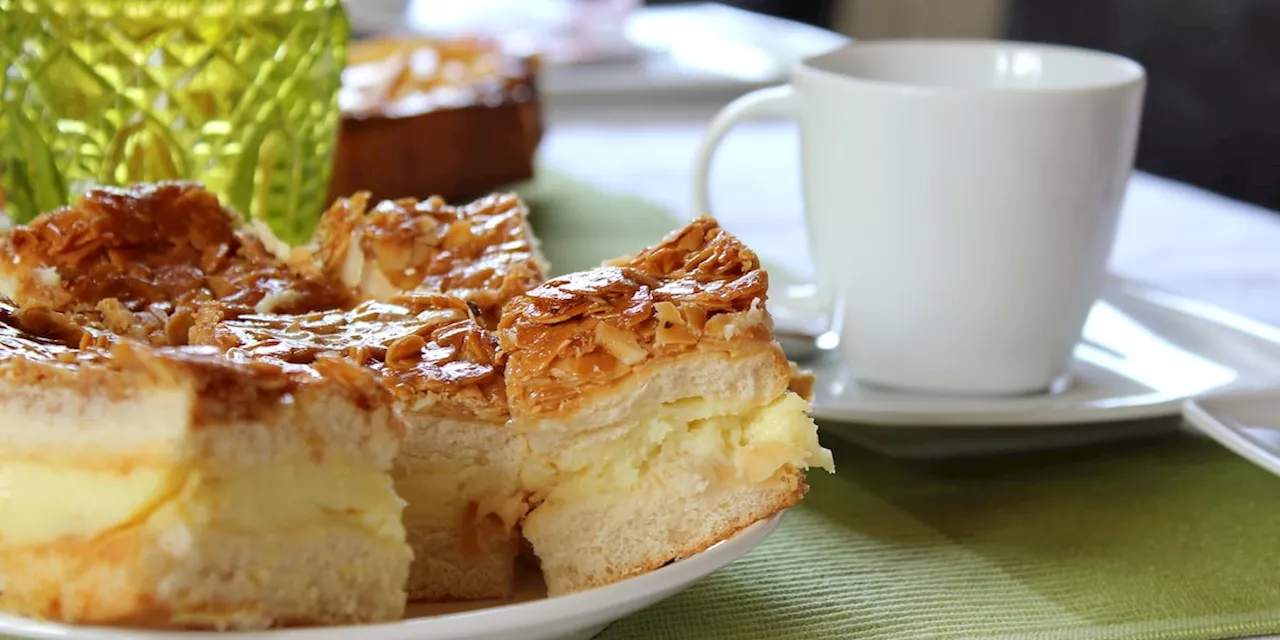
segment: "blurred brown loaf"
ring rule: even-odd
[[[543,133],[537,84],[538,59],[511,55],[484,41],[472,39],[435,40],[386,38],[355,43],[350,50],[341,93],[342,121],[330,193],[331,199],[360,191],[371,191],[374,200],[439,195],[450,201],[469,199],[533,177],[535,152]]]

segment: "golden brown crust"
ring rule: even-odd
[[[537,87],[538,59],[507,54],[494,44],[471,38],[436,40],[416,38],[378,38],[351,46],[339,101],[343,116],[336,154],[331,193],[334,197],[366,189],[377,199],[439,195],[451,201],[472,198],[533,176],[535,152],[543,133]]]
[[[42,308],[20,309],[9,299],[0,296],[0,377],[17,361],[27,361],[70,370],[82,364],[101,361],[101,351],[81,350],[81,345],[90,346],[83,330],[65,315]]]
[[[395,299],[394,303],[368,301],[351,310],[295,315],[252,315],[224,321],[210,309],[201,314],[192,333],[194,343],[218,346],[235,361],[270,362],[299,367],[311,366],[323,357],[340,357],[378,373],[384,384],[412,410],[439,415],[464,415],[503,422],[508,414],[503,377],[504,358],[497,348],[497,336],[484,328],[467,303],[453,297],[424,293],[409,293]]]
[[[221,206],[214,195],[193,183],[160,183],[129,188],[101,188],[92,190],[72,206],[41,215],[31,223],[0,236],[0,265],[16,283],[15,297],[21,305],[84,314],[85,321],[103,326],[112,333],[137,337],[157,345],[186,344],[183,327],[189,327],[197,303],[217,299],[231,312],[245,313],[265,305],[279,312],[296,312],[346,305],[345,291],[324,280],[295,272],[271,253],[257,236],[246,230],[236,216]]]
[[[771,322],[764,308],[769,281],[755,254],[709,218],[697,219],[636,256],[592,270],[554,279],[514,299],[505,307],[499,331],[502,349],[508,353],[507,378],[514,409],[523,414],[549,414],[565,410],[592,387],[608,385],[629,374],[651,358],[665,358],[696,350],[721,351],[731,355],[772,342]]]
[[[195,423],[206,424],[247,418],[273,408],[304,385],[321,385],[348,398],[359,408],[370,411],[391,406],[391,395],[365,370],[338,358],[318,358],[307,367],[292,367],[268,361],[234,361],[223,357],[217,349],[206,347],[153,348],[127,339],[109,340],[79,328],[66,315],[40,308],[20,309],[9,300],[0,298],[0,381],[12,385],[72,386],[88,393],[104,393],[111,397],[124,397],[157,385],[190,384],[199,399]]]
[[[12,257],[24,306],[5,306],[0,339],[0,356],[6,376],[92,386],[120,378],[120,371],[192,370],[202,391],[248,405],[273,402],[299,383],[327,378],[357,389],[380,378],[412,408],[503,420],[507,411],[497,339],[488,331],[504,301],[542,279],[542,269],[521,202],[514,196],[493,196],[464,207],[449,207],[439,200],[386,202],[366,215],[362,195],[343,201],[325,217],[313,263],[304,250],[287,263],[271,252],[198,185],[171,183],[126,190],[104,189],[92,192],[74,207],[49,214],[3,238],[0,257]],[[343,263],[354,251],[396,287],[451,292],[453,300],[426,292],[404,296],[394,305],[368,304],[347,312],[249,315],[269,295],[281,300],[273,309],[340,309],[352,297],[339,282]],[[202,349],[149,351],[128,337],[156,345],[202,344],[233,351],[231,360],[214,358]],[[364,388],[364,405],[382,403]],[[255,389],[269,389],[274,396],[257,398]],[[132,385],[110,381],[110,388],[127,389]],[[248,315],[243,324],[218,324]],[[236,387],[241,378],[257,381]]]
[[[495,323],[504,302],[545,280],[544,267],[527,224],[527,210],[514,194],[495,194],[456,208],[435,197],[420,201],[409,199],[382,202],[367,211],[368,195],[360,193],[339,201],[322,217],[313,251],[322,272],[355,288],[353,295],[360,300],[387,299],[384,293],[362,286],[370,280],[366,270],[375,270],[375,281],[387,283],[392,291],[414,290],[443,293],[477,304],[487,322]]]

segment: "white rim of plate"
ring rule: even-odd
[[[1248,391],[1233,390],[1207,394],[1201,397],[1188,400],[1182,406],[1182,416],[1199,431],[1212,438],[1231,451],[1269,472],[1280,476],[1280,458],[1260,446],[1249,437],[1215,417],[1212,411],[1205,408],[1202,401],[1228,401],[1235,397],[1248,394]]]

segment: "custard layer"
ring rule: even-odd
[[[765,406],[744,411],[731,405],[694,399],[667,404],[618,433],[584,437],[582,442],[525,469],[525,483],[536,491],[548,491],[548,500],[612,500],[611,496],[644,486],[698,492],[717,482],[763,482],[785,466],[834,468],[830,452],[820,446],[815,425],[806,413],[809,405],[796,394],[788,392]]]
[[[340,522],[389,538],[404,538],[400,518],[403,503],[395,493],[389,475],[371,468],[335,462],[319,464],[307,460],[250,468],[151,467],[141,466],[125,470],[85,469],[42,461],[0,459],[0,547],[36,545],[91,538],[111,530],[140,522],[162,508],[174,512],[194,528],[206,527],[228,532],[255,533],[283,533]]]

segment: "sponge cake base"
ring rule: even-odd
[[[576,503],[543,506],[531,513],[524,523],[524,533],[540,559],[549,595],[554,596],[606,585],[656,569],[672,561],[688,557],[732,536],[740,530],[799,502],[807,489],[802,471],[786,467],[764,483],[728,485],[693,495],[678,496],[656,492],[648,499],[621,495],[617,501],[586,506]]]
[[[408,596],[410,601],[482,600],[496,598],[508,598],[512,595],[518,540],[514,535],[500,531],[476,531],[461,523],[455,525],[443,523],[435,525],[410,522],[406,528],[407,537],[415,558],[408,584]],[[486,536],[483,540],[475,540],[478,535]]]
[[[403,589],[407,566],[403,546],[369,536],[365,531],[338,525],[299,533],[270,535],[204,531],[195,534],[184,526],[119,530],[76,546],[56,545],[45,550],[14,553],[0,559],[6,574],[5,592],[0,598],[0,609],[31,617],[115,626],[237,630],[261,629],[276,626],[337,624],[399,619],[404,609]]]
[[[519,548],[518,521],[524,514],[526,501],[518,480],[520,464],[528,448],[505,422],[476,419],[448,418],[411,410],[405,414],[407,434],[396,463],[395,482],[397,491],[408,502],[403,518],[409,545],[415,554],[407,586],[409,601],[439,601],[508,598],[512,595],[515,558]]]

